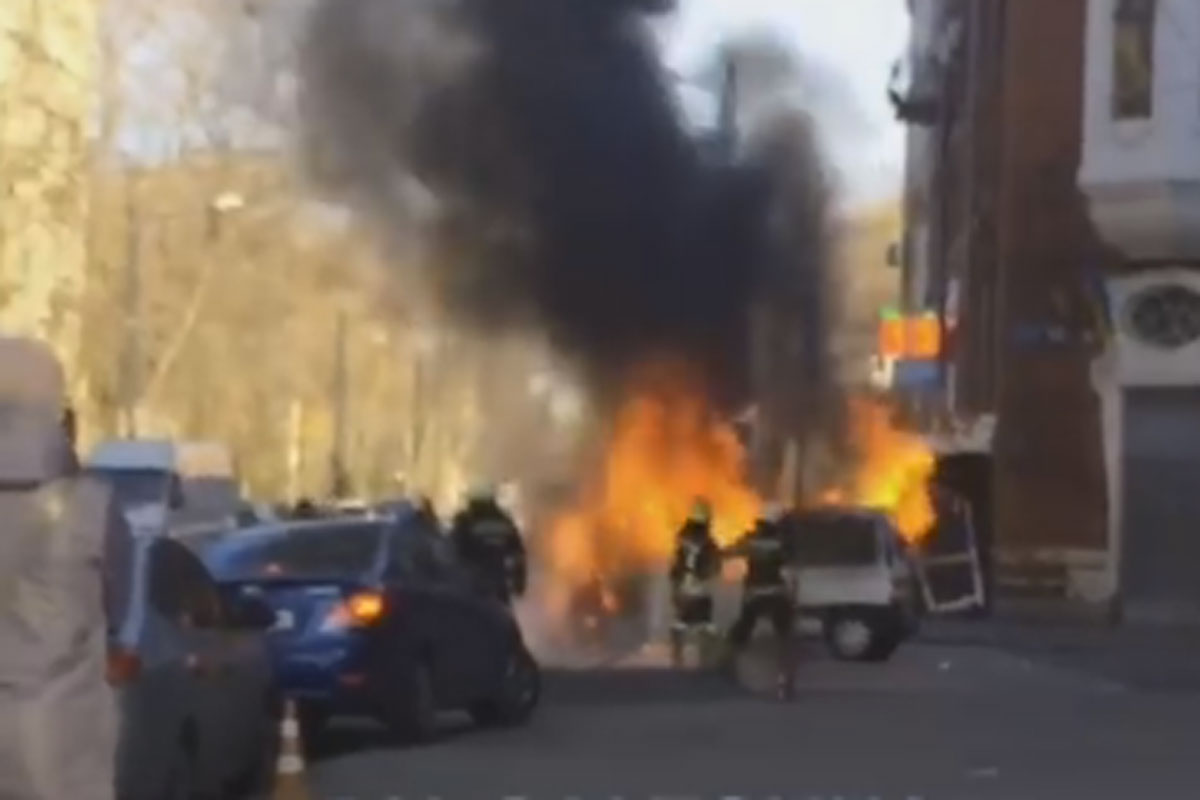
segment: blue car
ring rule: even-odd
[[[275,612],[275,624],[267,637],[276,676],[281,692],[297,701],[307,727],[317,730],[333,716],[373,717],[413,741],[425,740],[433,735],[438,711],[466,709],[480,724],[519,724],[529,719],[540,696],[540,672],[509,609],[477,588],[457,562],[449,541],[422,517],[407,508],[386,519],[333,519],[280,523],[248,529],[213,544],[204,555],[209,567],[227,589],[265,602]]]

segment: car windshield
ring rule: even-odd
[[[213,554],[217,569],[223,579],[242,579],[262,577],[336,577],[360,575],[370,570],[374,564],[380,545],[383,529],[381,525],[343,525],[287,530],[280,535],[271,535],[240,541],[235,537]]]
[[[801,564],[807,566],[832,567],[869,565],[875,563],[879,554],[879,541],[876,521],[870,518],[847,515],[815,515],[798,519],[796,527],[796,553]]]
[[[119,469],[93,468],[88,472],[106,481],[112,488],[116,499],[123,508],[153,503],[162,503],[167,501],[169,495],[170,479],[169,473],[159,470]]]

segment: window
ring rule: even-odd
[[[235,536],[228,545],[232,552],[222,568],[222,576],[249,578],[277,575],[329,578],[360,575],[370,571],[375,566],[383,530],[381,524],[330,525],[283,530],[282,534],[266,535],[253,542],[238,541]]]
[[[184,547],[175,541],[163,539],[154,543],[150,552],[149,565],[149,599],[152,606],[167,619],[186,627],[202,628],[215,627],[221,624],[221,602],[218,589],[201,563]]]
[[[1149,119],[1153,112],[1154,58],[1154,35],[1157,5],[1157,0],[1117,0],[1114,16],[1113,73],[1112,106],[1114,119]]]
[[[164,503],[168,499],[171,477],[169,473],[158,470],[140,469],[112,469],[96,468],[88,471],[90,474],[109,484],[119,504],[124,508],[146,504]]]
[[[813,567],[841,567],[870,565],[875,563],[880,553],[877,519],[865,516],[826,514],[811,514],[799,518],[795,530],[796,555],[801,565]]]

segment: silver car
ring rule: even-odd
[[[127,608],[113,616],[120,621],[110,633],[110,680],[117,686],[121,719],[117,772],[118,797],[124,800],[158,800],[249,796],[269,774],[278,727],[279,700],[275,691],[264,636],[273,621],[273,612],[252,600],[225,597],[198,558],[180,543],[166,538],[148,537],[137,540]]]

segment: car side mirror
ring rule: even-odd
[[[230,605],[230,621],[233,628],[248,630],[267,630],[275,624],[275,613],[264,601],[256,597],[238,597]]]

